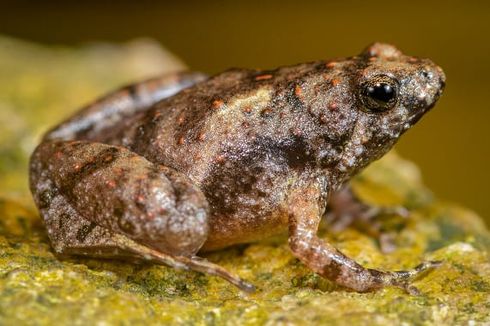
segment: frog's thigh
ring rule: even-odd
[[[84,141],[53,141],[43,143],[35,150],[31,162],[31,190],[43,217],[56,215],[61,209],[61,204],[51,209],[50,200],[60,194],[79,215],[85,219],[114,233],[122,234],[135,241],[156,249],[178,255],[192,255],[196,253],[207,238],[208,228],[207,214],[208,204],[202,192],[185,176],[172,169],[154,164],[125,148]]]
[[[118,235],[86,219],[78,213],[62,195],[58,194],[50,201],[49,206],[42,208],[42,213],[48,234],[55,252],[59,255],[78,255],[94,257],[122,259],[142,258],[143,256],[138,252],[137,248],[133,248],[129,245],[133,242],[128,238],[122,235]],[[172,260],[167,264],[172,266]]]

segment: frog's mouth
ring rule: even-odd
[[[445,87],[445,79],[444,75],[441,75],[436,82],[427,85],[424,92],[420,95],[415,103],[410,103],[409,106],[411,109],[412,113],[407,122],[411,125],[415,124],[423,115],[429,111],[435,106],[439,99],[442,95]]]
[[[404,128],[405,130],[417,123],[422,117],[423,116],[435,106],[436,102],[435,101],[419,109],[416,109],[414,113],[410,115],[410,116],[407,120],[407,122],[409,126],[407,126]]]

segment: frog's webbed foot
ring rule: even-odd
[[[328,210],[326,214],[326,220],[329,225],[329,230],[335,233],[339,232],[350,226],[352,226],[366,233],[374,238],[378,241],[380,248],[383,253],[388,253],[396,250],[395,238],[398,230],[402,227],[411,213],[404,206],[393,206],[389,207],[371,206],[361,201],[353,192],[349,186],[345,186],[339,191],[333,194],[328,205]]]

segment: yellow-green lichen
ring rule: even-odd
[[[9,110],[0,120],[10,128],[1,130],[0,189],[0,324],[139,324],[160,323],[215,325],[305,324],[368,325],[374,324],[393,325],[405,324],[424,325],[490,323],[490,236],[481,220],[472,212],[452,204],[440,202],[423,186],[418,168],[392,153],[373,165],[354,181],[354,190],[367,202],[382,205],[403,205],[411,209],[411,217],[400,226],[395,223],[397,250],[390,254],[383,255],[374,240],[352,228],[332,235],[324,225],[320,235],[366,266],[389,269],[401,269],[411,267],[426,259],[443,260],[443,265],[415,282],[423,295],[411,296],[395,288],[387,288],[374,293],[363,294],[347,291],[314,274],[290,254],[284,236],[254,244],[236,247],[206,255],[208,259],[221,265],[254,283],[259,291],[248,296],[221,279],[193,272],[176,271],[162,266],[90,259],[72,258],[61,260],[53,255],[44,229],[27,191],[27,158],[40,132],[57,121],[70,110],[118,83],[147,76],[148,66],[134,67],[134,61],[145,62],[157,71],[162,71],[164,61],[148,61],[148,49],[164,54],[150,45],[111,47],[106,45],[77,49],[48,49],[0,37],[0,85],[0,106]]]

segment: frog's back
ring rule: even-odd
[[[318,73],[318,69],[325,69],[324,61],[276,69],[272,71],[262,71],[238,69],[232,69],[211,78],[158,103],[141,118],[128,129],[126,139],[132,139],[124,145],[152,161],[172,167],[190,176],[199,185],[209,174],[214,169],[232,156],[246,156],[260,148],[270,152],[275,147],[293,146],[294,139],[299,137],[295,133],[294,125],[299,123],[315,125],[311,118],[298,111],[298,85],[305,76],[314,75],[323,78]]]

